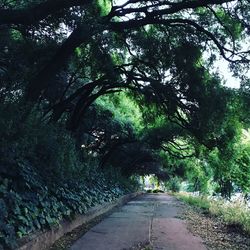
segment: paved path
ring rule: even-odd
[[[115,212],[91,229],[77,241],[74,244],[71,248],[71,250],[126,250],[134,247],[141,243],[146,245],[150,244],[151,245],[150,249],[157,250],[206,250],[205,246],[202,244],[202,240],[198,237],[193,236],[187,229],[184,221],[177,218],[181,213],[181,207],[179,203],[175,198],[165,194],[146,194],[129,202],[117,212]]]

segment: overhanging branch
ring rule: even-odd
[[[129,6],[130,2],[131,1],[129,1],[123,5],[119,6],[114,6],[111,11],[109,15],[106,17],[111,18],[117,16],[124,16],[128,14],[137,13],[144,13],[146,16],[155,17],[172,14],[176,13],[182,10],[199,8],[200,7],[205,7],[209,5],[217,5],[225,3],[232,2],[232,0],[204,0],[202,1],[198,0],[194,0],[192,1],[187,1],[175,2],[177,3],[166,1],[162,2],[158,1],[158,2],[152,4],[151,2],[152,1],[145,1],[145,5],[141,7],[132,7],[124,8],[128,6]],[[149,10],[152,8],[159,8],[154,10]],[[151,4],[146,4],[146,2],[150,2]]]
[[[92,29],[91,25],[86,24],[82,25],[73,31],[72,33],[57,51],[52,59],[48,63],[30,82],[27,87],[26,92],[26,100],[29,102],[36,102],[40,95],[42,91],[48,87],[51,79],[65,64],[72,54],[77,47],[84,43],[88,43],[91,38],[92,38],[93,34],[98,31]]]
[[[5,9],[0,9],[0,24],[20,24],[29,25],[41,20],[52,14],[53,14],[63,9],[72,7],[85,5],[92,2],[90,1],[92,0],[48,0],[44,2],[36,5],[35,6],[23,9],[11,9],[13,10]]]
[[[223,58],[232,63],[239,62],[248,62],[249,60],[243,58],[234,60],[229,58],[226,54],[226,52],[232,53],[230,54],[233,55],[239,55],[234,52],[234,51],[224,47],[220,42],[214,35],[214,34],[204,28],[193,20],[187,19],[178,18],[170,19],[165,19],[150,17],[144,17],[146,18],[137,19],[139,20],[132,19],[128,21],[115,22],[111,22],[110,25],[111,30],[118,32],[125,30],[138,28],[149,24],[160,24],[170,26],[177,26],[179,25],[183,27],[183,25],[188,25],[194,28],[195,30],[204,34],[215,44]]]

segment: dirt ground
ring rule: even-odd
[[[204,243],[208,249],[215,250],[221,250],[225,249],[230,250],[250,250],[250,236],[245,233],[238,227],[229,226],[225,223],[219,218],[215,217],[203,212],[202,210],[191,207],[187,205],[183,205],[185,208],[181,218],[185,219],[188,226],[189,231],[191,231],[194,235],[198,235],[202,238]]]

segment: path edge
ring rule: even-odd
[[[112,202],[107,202],[96,206],[89,209],[85,214],[81,215],[76,215],[73,221],[65,220],[61,221],[58,226],[48,230],[35,233],[20,240],[19,242],[17,250],[43,250],[47,249],[51,246],[60,238],[71,231],[80,226],[89,222],[97,217],[105,214],[117,207],[122,206],[132,199],[142,194],[142,192],[137,192],[135,193],[128,194],[119,198]]]

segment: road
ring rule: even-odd
[[[172,196],[165,194],[145,194],[129,202],[125,205],[98,224],[91,229],[77,241],[72,245],[71,250],[129,250],[133,249],[174,250],[201,250],[206,249],[202,242],[201,238],[192,235],[188,230],[184,221],[179,218],[182,211],[182,205]]]

